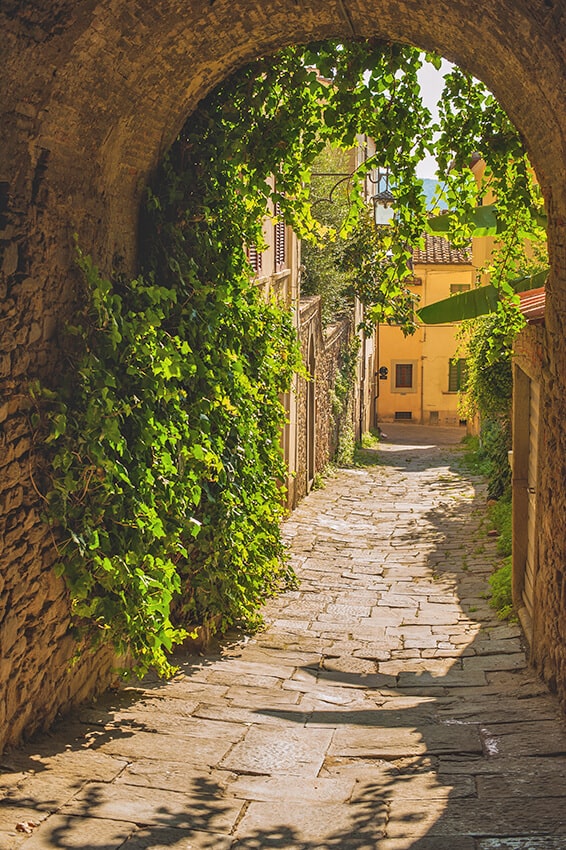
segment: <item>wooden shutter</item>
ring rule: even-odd
[[[278,218],[274,226],[275,256],[275,271],[278,272],[287,268],[286,245],[286,224],[282,217],[279,202],[275,207],[275,213]]]
[[[248,260],[255,274],[259,276],[262,270],[262,252],[259,252],[254,246],[250,246],[247,250],[247,254]]]
[[[413,387],[413,364],[396,364],[395,369],[395,388],[405,388],[409,389]]]
[[[465,387],[467,371],[466,359],[461,358],[457,360],[449,360],[449,381],[448,392],[456,392],[460,391]]]

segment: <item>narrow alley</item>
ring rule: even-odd
[[[125,688],[61,721],[53,732],[1,757],[0,850],[118,850],[261,850],[566,850],[566,727],[554,699],[527,664],[518,626],[498,620],[486,598],[497,542],[488,533],[483,484],[462,467],[461,432],[397,425],[364,467],[342,470],[300,504],[284,528],[301,585],[265,606],[266,629],[251,638],[227,640],[215,654],[179,657],[180,673],[169,684],[152,680]]]

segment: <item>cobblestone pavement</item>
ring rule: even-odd
[[[266,606],[267,629],[254,638],[227,643],[214,655],[180,658],[182,672],[170,683],[147,682],[110,696],[28,746],[3,757],[0,848],[98,850],[228,850],[343,850],[566,850],[566,734],[556,703],[526,664],[518,627],[498,621],[485,600],[486,581],[496,557],[485,519],[485,495],[476,479],[458,469],[459,448],[433,445],[441,438],[455,440],[451,431],[394,428],[380,450],[380,463],[343,471],[304,501],[284,528],[302,585]],[[14,829],[17,824],[37,824],[29,836]]]

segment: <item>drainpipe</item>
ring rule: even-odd
[[[421,352],[421,372],[420,395],[420,423],[424,425],[424,364],[425,357],[424,353],[426,341],[426,326],[423,325],[422,330],[421,343],[422,347]]]
[[[362,332],[361,363],[360,392],[359,424],[359,438],[361,441],[364,430],[365,393],[366,373],[366,339],[365,332]],[[364,317],[364,309],[362,306],[362,322]]]
[[[421,356],[421,375],[420,398],[420,424],[423,425],[424,423],[424,356]]]
[[[380,347],[379,322],[377,322],[375,328],[375,373],[374,377],[375,387],[375,394],[373,400],[373,419],[372,426],[377,432],[378,428],[378,401],[380,393],[380,380],[379,376],[380,362]]]

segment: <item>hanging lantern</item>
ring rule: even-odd
[[[387,225],[391,222],[394,216],[394,211],[393,207],[395,199],[389,187],[389,169],[382,170],[378,168],[376,178],[371,180],[376,186],[377,190],[376,194],[372,196],[372,200],[374,208],[374,222],[376,227]]]

